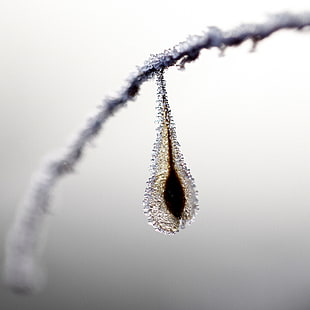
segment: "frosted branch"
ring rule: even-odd
[[[22,202],[15,220],[12,226],[7,243],[5,271],[7,284],[13,291],[24,293],[30,292],[37,288],[39,278],[36,269],[36,253],[38,249],[43,222],[48,213],[51,193],[55,184],[59,179],[72,171],[81,158],[86,146],[99,132],[105,122],[117,109],[136,97],[142,84],[147,80],[153,77],[155,73],[177,64],[182,67],[187,63],[197,59],[201,50],[216,47],[221,50],[231,46],[236,46],[247,40],[252,40],[254,44],[268,37],[273,33],[282,29],[295,29],[299,30],[310,25],[310,12],[299,14],[284,13],[272,16],[263,24],[244,24],[230,31],[223,31],[215,27],[210,27],[208,31],[202,35],[192,36],[174,47],[156,55],[152,55],[130,78],[128,83],[116,98],[107,98],[90,119],[89,118],[70,144],[57,156],[53,156],[45,161],[34,176],[26,196]]]

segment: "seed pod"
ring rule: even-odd
[[[198,207],[197,192],[195,188],[194,180],[189,170],[186,165],[177,140],[175,126],[172,119],[171,112],[168,102],[165,81],[162,72],[157,73],[158,99],[158,119],[159,125],[157,129],[157,138],[154,146],[151,169],[151,176],[147,183],[144,200],[144,210],[149,222],[157,231],[168,234],[173,234],[179,231],[180,228],[185,228],[186,223],[190,223],[194,220]]]

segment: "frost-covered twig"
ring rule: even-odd
[[[281,29],[301,29],[310,25],[310,12],[299,14],[284,13],[271,16],[266,23],[258,24],[245,24],[231,31],[224,32],[215,27],[211,27],[207,32],[199,36],[194,36],[170,49],[156,55],[152,55],[131,77],[127,85],[116,98],[107,98],[93,116],[89,118],[70,144],[64,150],[59,156],[55,156],[45,161],[34,176],[29,189],[23,201],[9,234],[6,251],[6,262],[5,267],[6,281],[10,288],[17,292],[29,292],[36,288],[37,272],[35,266],[35,260],[42,227],[45,217],[48,212],[51,192],[57,180],[72,171],[80,159],[87,143],[91,141],[99,132],[105,122],[117,109],[136,97],[142,84],[147,80],[153,77],[155,73],[177,64],[182,67],[186,64],[198,58],[201,50],[216,47],[222,50],[230,46],[236,46],[249,39],[255,44]]]

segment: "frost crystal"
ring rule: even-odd
[[[195,188],[194,180],[190,172],[185,163],[177,141],[175,126],[172,119],[171,112],[168,102],[165,82],[162,70],[157,74],[158,98],[158,119],[159,125],[157,129],[157,138],[154,147],[151,168],[151,176],[147,183],[144,200],[144,211],[148,218],[149,222],[157,231],[168,234],[173,234],[179,231],[179,228],[185,228],[186,223],[190,223],[194,220],[198,207],[197,192]]]

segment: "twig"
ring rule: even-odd
[[[253,41],[254,46],[260,41],[266,38],[276,31],[283,29],[302,29],[310,25],[310,12],[299,14],[284,13],[271,16],[267,22],[260,24],[244,24],[231,31],[225,32],[215,27],[210,27],[207,33],[199,36],[191,36],[187,40],[164,52],[150,57],[131,77],[127,85],[120,93],[118,97],[106,99],[93,116],[89,118],[70,144],[65,148],[61,154],[45,161],[34,176],[29,188],[10,231],[6,249],[5,275],[8,286],[15,292],[26,293],[30,292],[37,288],[38,279],[35,262],[37,249],[41,234],[41,230],[45,217],[48,212],[51,193],[56,182],[63,176],[70,173],[79,161],[86,146],[100,131],[106,120],[128,101],[133,100],[137,95],[142,84],[147,80],[153,77],[155,73],[177,64],[182,68],[187,64],[198,58],[201,50],[216,47],[222,51],[229,46],[236,46],[249,39]]]

